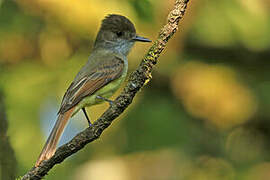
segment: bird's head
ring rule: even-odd
[[[107,16],[106,16],[102,23],[96,39],[94,47],[96,48],[100,47],[105,48],[111,48],[111,49],[121,53],[127,55],[131,48],[134,44],[136,41],[145,42],[150,42],[152,41],[148,39],[137,35],[136,30],[133,24],[130,20],[123,16],[119,15],[112,14]]]

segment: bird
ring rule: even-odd
[[[122,84],[126,77],[128,69],[128,61],[127,57],[135,42],[152,42],[147,38],[137,35],[134,24],[126,17],[118,14],[109,14],[103,19],[99,30],[91,53],[86,64],[79,71],[65,93],[63,97],[55,124],[35,164],[35,167],[39,166],[42,161],[50,159],[54,154],[59,140],[70,118],[81,110],[82,110],[90,127],[92,124],[85,108],[91,106],[104,102],[108,102],[111,106],[113,102],[110,98]]]

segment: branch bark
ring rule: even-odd
[[[161,30],[157,39],[147,53],[143,59],[139,66],[130,76],[127,84],[124,89],[114,102],[113,105],[106,110],[99,119],[94,122],[92,126],[79,133],[70,141],[66,144],[58,148],[54,156],[53,156],[48,160],[41,163],[39,167],[34,167],[22,177],[22,180],[38,180],[45,176],[53,167],[55,165],[60,163],[68,157],[80,150],[87,144],[99,138],[102,133],[112,122],[116,118],[131,104],[134,97],[139,90],[150,81],[152,77],[151,74],[154,66],[157,62],[158,58],[164,49],[168,41],[174,34],[177,30],[179,21],[183,17],[189,0],[175,0],[175,4],[173,10],[169,13],[168,17],[167,22]]]

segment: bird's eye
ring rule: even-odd
[[[122,31],[118,31],[117,33],[116,31],[116,35],[119,37],[120,37],[124,34],[123,33]]]

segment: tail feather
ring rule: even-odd
[[[74,108],[73,108],[62,114],[59,114],[58,118],[47,140],[41,152],[37,161],[36,162],[35,167],[36,167],[44,160],[46,160],[52,157],[54,154],[56,150],[56,147],[61,136],[67,124],[67,123],[71,116],[73,111],[74,111]]]

